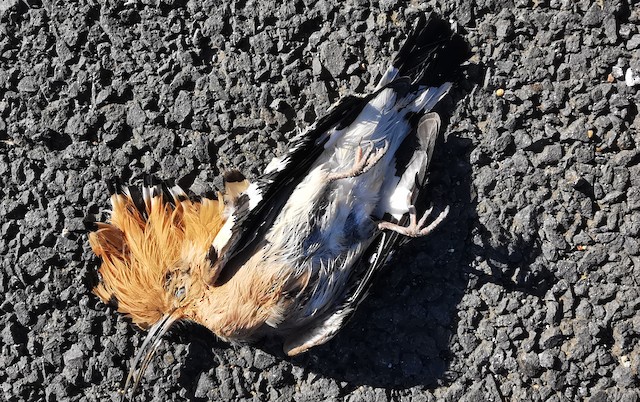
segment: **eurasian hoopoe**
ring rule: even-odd
[[[223,223],[220,204],[194,211],[213,210],[207,213],[215,223],[208,222],[197,211],[198,234],[186,233],[193,223],[183,217],[176,232],[154,228],[150,236],[140,236],[140,227],[158,217],[172,225],[174,214],[185,214],[190,207],[182,206],[182,196],[171,193],[175,207],[162,207],[163,203],[143,194],[144,205],[142,209],[126,195],[115,194],[111,201],[127,211],[147,210],[148,218],[129,218],[130,222],[118,223],[117,240],[101,235],[110,247],[98,246],[94,236],[91,244],[109,267],[110,280],[96,291],[102,298],[132,296],[122,309],[150,330],[133,363],[124,391],[132,379],[137,383],[164,333],[179,319],[200,323],[224,340],[244,341],[272,334],[283,339],[285,353],[295,355],[331,339],[365,296],[373,275],[387,261],[402,238],[428,235],[446,216],[448,207],[427,225],[428,210],[419,220],[413,205],[426,180],[426,175],[440,127],[439,115],[429,111],[450,91],[451,83],[446,81],[466,58],[468,50],[463,40],[452,33],[449,24],[436,17],[421,17],[373,93],[360,97],[346,97],[330,109],[328,114],[294,139],[288,153],[270,162],[263,176],[245,189],[243,195],[235,198],[233,214]],[[127,267],[110,262],[124,260],[121,238],[136,245],[128,253],[138,249],[150,254],[148,262],[134,269],[135,274],[123,274]],[[147,288],[155,296],[140,295],[140,300],[133,299]],[[174,248],[171,236],[178,236],[180,247]]]
[[[225,191],[214,196],[191,198],[178,186],[156,181],[150,176],[146,176],[142,188],[134,186],[123,186],[118,178],[107,182],[111,198],[110,218],[107,223],[86,221],[89,232],[89,242],[94,252],[102,261],[99,272],[100,281],[92,291],[106,304],[116,305],[118,312],[125,314],[138,326],[143,329],[156,328],[166,315],[181,305],[187,293],[203,292],[209,280],[209,259],[215,259],[216,248],[212,245],[229,217],[236,212],[241,193],[245,191],[249,184],[245,177],[238,171],[230,171],[224,175]],[[218,244],[223,245],[225,240],[218,239]]]

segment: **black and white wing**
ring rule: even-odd
[[[393,256],[394,252],[407,238],[399,233],[391,231],[380,231],[375,236],[373,240],[352,268],[348,280],[348,285],[341,301],[334,310],[329,311],[316,319],[308,326],[295,331],[288,336],[285,342],[284,349],[287,354],[294,355],[305,351],[314,346],[325,343],[333,337],[351,316],[358,306],[365,298],[372,284],[386,262]],[[398,186],[410,185],[411,201],[415,201],[426,182],[428,165],[430,164],[440,127],[440,120],[437,114],[430,113],[422,117],[416,128],[415,136],[420,142],[414,153],[421,156],[410,160]],[[396,221],[401,225],[406,225],[409,218],[406,214]],[[394,220],[390,214],[386,214],[385,219]]]

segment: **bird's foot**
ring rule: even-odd
[[[446,217],[449,211],[449,205],[428,225],[424,227],[426,220],[430,215],[433,209],[430,207],[418,221],[415,206],[411,205],[409,208],[409,213],[410,221],[408,226],[402,226],[391,222],[383,221],[378,223],[378,228],[382,230],[390,230],[409,237],[420,237],[425,236],[432,232]]]
[[[356,152],[354,165],[350,169],[340,172],[335,172],[328,175],[328,181],[333,181],[346,178],[356,177],[365,173],[371,169],[385,154],[390,144],[385,139],[383,148],[376,149],[373,145],[365,151],[362,146],[358,146]]]

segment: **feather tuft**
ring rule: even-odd
[[[224,206],[221,201],[204,198],[198,203],[186,197],[186,193],[176,185],[169,190],[166,185],[157,184],[152,178],[145,178],[145,187],[141,190],[137,187],[130,187],[124,192],[117,190],[123,188],[118,179],[110,182],[112,213],[108,222],[93,222],[91,226],[94,231],[89,234],[89,241],[94,253],[103,260],[98,272],[103,280],[92,290],[106,304],[117,300],[117,310],[129,316],[135,324],[146,330],[172,308],[172,294],[165,289],[167,277],[175,265],[186,259],[200,259],[204,262],[214,238],[224,223]]]

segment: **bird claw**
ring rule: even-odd
[[[365,152],[362,146],[358,146],[356,152],[354,165],[349,169],[345,171],[332,173],[328,175],[328,180],[333,181],[346,178],[356,177],[365,173],[371,169],[387,152],[389,145],[388,141],[384,141],[384,147],[376,149],[373,145]]]
[[[431,206],[418,221],[415,206],[411,205],[409,207],[409,215],[410,221],[408,226],[402,226],[391,222],[383,221],[378,223],[378,228],[382,230],[389,230],[394,231],[402,235],[410,237],[420,237],[428,235],[445,219],[449,212],[449,206],[446,207],[429,225],[425,226],[426,220],[430,215],[433,209]]]

